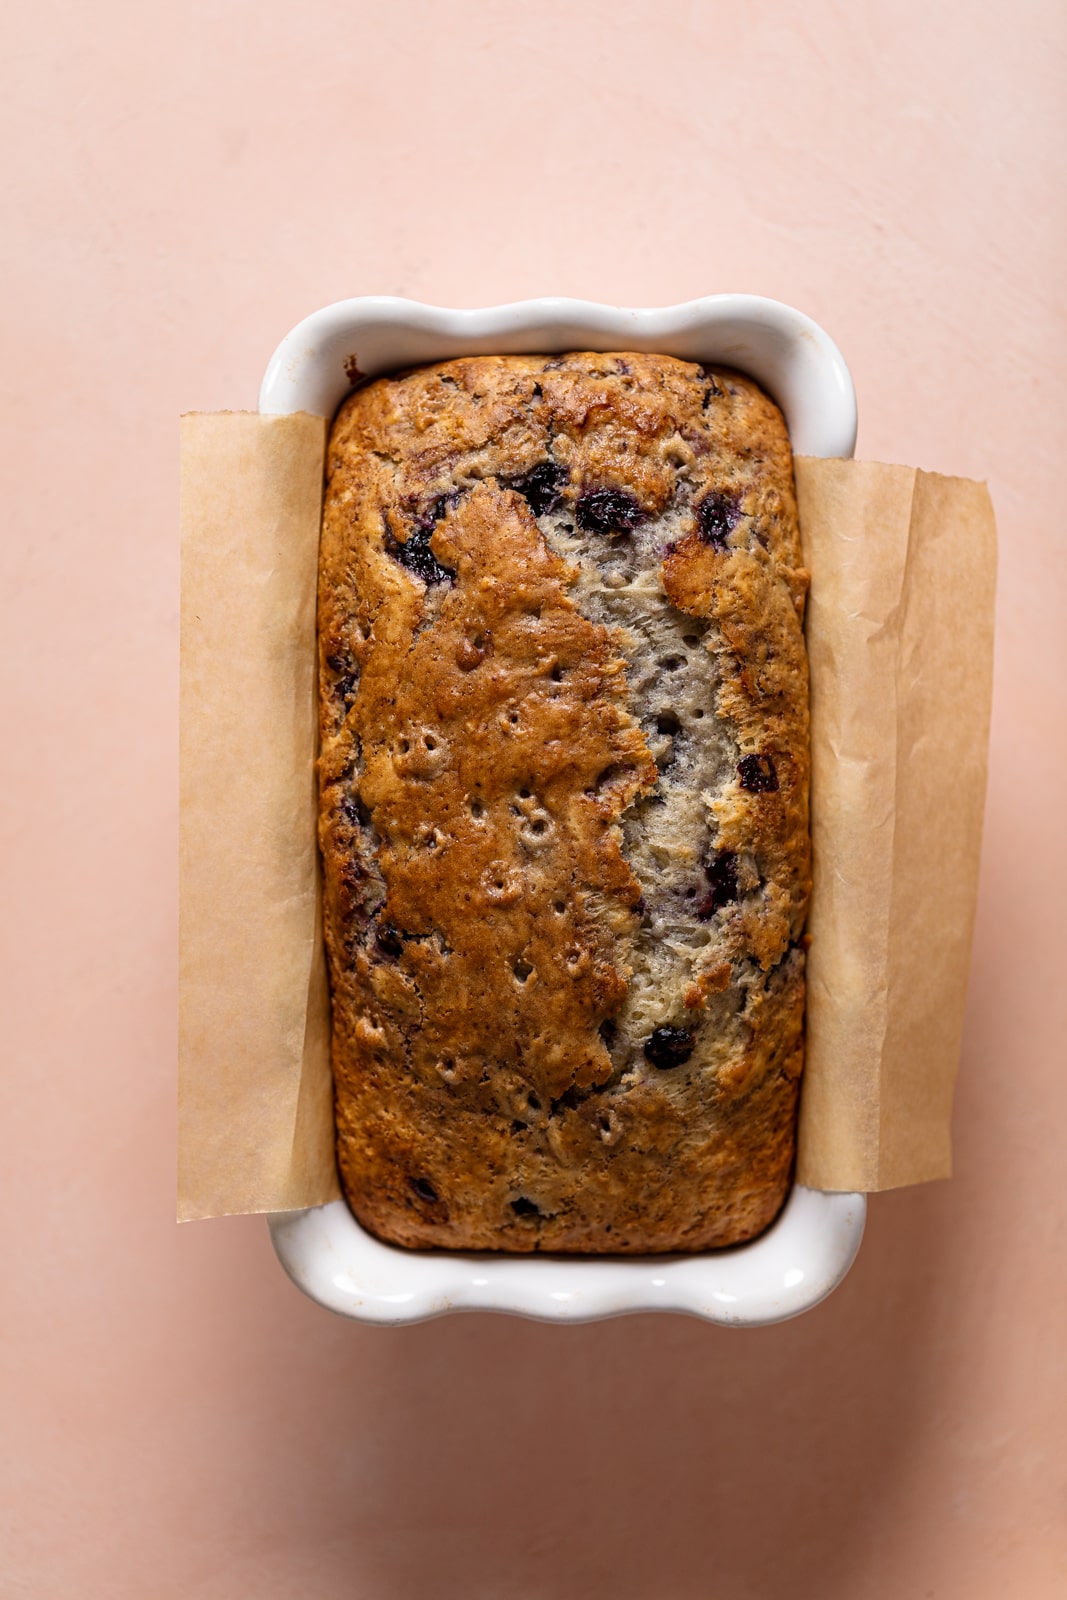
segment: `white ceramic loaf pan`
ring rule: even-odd
[[[363,1230],[342,1200],[306,1211],[275,1214],[268,1219],[275,1249],[290,1278],[312,1299],[335,1312],[365,1321],[400,1324],[459,1310],[494,1310],[564,1323],[648,1310],[685,1312],[722,1324],[755,1326],[786,1319],[814,1306],[841,1281],[856,1255],[865,1222],[866,1198],[857,1194],[824,1194],[795,1185],[775,1225],[750,1245],[699,1255],[637,1258],[553,1257],[408,1251],[385,1245]],[[640,349],[734,366],[756,378],[783,408],[796,454],[849,458],[856,442],[856,403],[849,371],[831,339],[806,316],[778,302],[745,295],[718,295],[667,308],[637,310],[553,297],[480,310],[453,311],[388,297],[355,298],[332,305],[307,317],[283,340],[269,363],[260,391],[259,412],[276,416],[301,411],[330,417],[359,374],[373,377],[397,368],[466,354]]]

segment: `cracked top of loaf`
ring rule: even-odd
[[[779,410],[747,377],[661,355],[579,354],[464,358],[375,380],[342,405],[330,435],[320,568],[321,822],[340,1177],[356,1216],[379,1237],[411,1247],[629,1253],[704,1249],[751,1239],[775,1217],[790,1182],[803,1036],[805,915],[810,884],[807,668],[801,629],[805,594],[788,435]]]

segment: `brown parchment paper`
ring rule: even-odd
[[[186,416],[181,423],[181,522],[182,540],[180,813],[179,1218],[306,1207],[336,1197],[327,987],[321,928],[316,835],[316,571],[326,423],[322,418],[224,414]]]
[[[806,628],[811,672],[813,892],[809,921],[807,1054],[801,1101],[797,1176],[815,1189],[876,1191],[950,1175],[950,1108],[961,1039],[977,887],[991,697],[996,528],[986,486],[900,466],[801,459],[795,463],[803,544],[812,579]]]
[[[976,891],[991,683],[994,528],[985,487],[900,466],[797,460],[804,556],[813,574],[807,632],[812,675],[814,891],[810,924],[808,1039],[801,1105],[798,1179],[818,1189],[876,1190],[948,1175],[951,1098],[958,1057]],[[298,1208],[337,1196],[328,1025],[315,826],[315,594],[325,421],[219,413],[182,419],[182,636],[179,1218]]]

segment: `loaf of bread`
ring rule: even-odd
[[[807,667],[801,628],[805,596],[788,434],[778,409],[747,377],[653,354],[581,354],[463,358],[370,382],[343,403],[330,436],[320,571],[321,820],[340,1178],[356,1217],[378,1237],[407,1247],[638,1254],[698,1250],[746,1241],[773,1221],[790,1184],[803,1045],[804,925],[810,882]]]

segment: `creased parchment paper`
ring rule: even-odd
[[[243,414],[185,416],[181,429],[182,541],[180,819],[179,1218],[306,1207],[336,1197],[326,975],[321,929],[316,832],[316,571],[326,423],[310,416],[273,419]]]
[[[800,1182],[822,1189],[877,1190],[948,1175],[951,1095],[958,1059],[976,892],[991,685],[995,536],[990,501],[983,486],[891,465],[798,459],[797,480],[806,561],[812,573],[807,636],[812,673],[814,890],[810,923],[808,1034],[797,1171]],[[317,1205],[337,1195],[315,816],[315,592],[325,421],[307,416],[273,418],[227,413],[182,419],[182,635],[179,1217],[183,1219]]]
[[[986,486],[894,465],[801,459],[796,471],[804,556],[812,575],[806,631],[811,672],[813,892],[809,921],[807,1054],[801,1101],[797,1177],[819,1189],[877,1191],[950,1175],[950,1114],[961,1036],[976,898],[992,684],[995,526]]]

